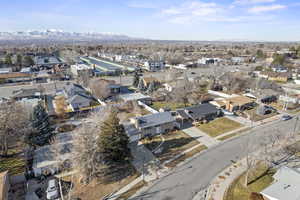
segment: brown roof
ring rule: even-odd
[[[279,77],[284,77],[285,78],[290,76],[290,73],[288,72],[262,72],[263,75],[267,75],[269,77],[274,77],[272,78]]]
[[[1,172],[0,175],[0,198],[1,200],[4,199],[4,193],[5,189],[6,179],[8,175],[8,171],[4,171],[6,172]]]
[[[144,77],[143,79],[147,84],[153,82],[159,82],[159,80],[153,77]]]
[[[244,96],[235,96],[237,97],[232,97],[227,99],[225,99],[233,104],[242,105],[244,105],[250,103],[252,103],[256,101],[252,99]]]
[[[18,72],[15,72],[11,73],[0,73],[0,79],[15,78],[30,77],[31,77],[31,74]]]

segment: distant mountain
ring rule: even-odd
[[[49,30],[41,31],[35,31],[37,30],[29,31],[7,32],[0,32],[0,40],[45,40],[66,41],[72,41],[70,40],[79,41],[83,41],[104,40],[143,40],[140,38],[136,38],[125,35],[109,33],[101,33],[89,32],[85,33],[71,32],[66,32],[61,30],[53,29],[47,29]]]

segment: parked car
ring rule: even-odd
[[[281,119],[284,121],[286,121],[292,119],[292,116],[288,115],[283,115]]]
[[[46,192],[47,199],[50,200],[57,199],[59,196],[58,188],[56,179],[52,179],[48,181],[48,186]]]

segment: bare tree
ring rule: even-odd
[[[21,136],[21,138],[25,137],[25,136],[29,129],[29,116],[28,114],[21,104],[14,102],[3,102],[5,103],[0,103],[0,151],[2,155],[7,156],[8,152],[9,145],[9,141],[17,141]]]
[[[78,73],[77,82],[85,87],[88,87],[89,86],[90,78],[90,71],[88,70],[81,70],[79,74]]]
[[[60,95],[61,96],[56,96],[54,102],[55,100],[55,111],[58,116],[63,119],[66,117],[67,107],[67,103],[65,97]]]
[[[249,182],[249,175],[251,171],[251,169],[253,169],[257,163],[256,156],[253,152],[254,145],[250,139],[249,137],[248,139],[244,145],[244,148],[246,152],[246,170],[244,186],[247,187]]]
[[[84,183],[89,183],[92,179],[96,177],[101,167],[101,161],[96,140],[100,135],[101,130],[100,128],[102,121],[106,119],[108,114],[108,110],[102,110],[101,113],[95,113],[91,115],[88,119],[89,123],[82,124],[82,126],[75,130],[74,137],[74,150],[72,156],[73,165],[75,169],[80,173],[81,179]]]
[[[111,95],[111,91],[109,87],[110,84],[114,82],[112,82],[107,80],[101,79],[94,79],[90,81],[89,87],[91,90],[94,96],[100,99],[104,99],[110,96]]]

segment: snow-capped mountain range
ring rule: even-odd
[[[43,31],[31,30],[27,31],[9,32],[0,32],[0,40],[30,40],[37,39],[64,40],[135,40],[139,38],[136,38],[130,37],[126,35],[109,33],[85,32],[87,33],[69,32],[67,32],[62,30],[54,29],[48,29]]]

